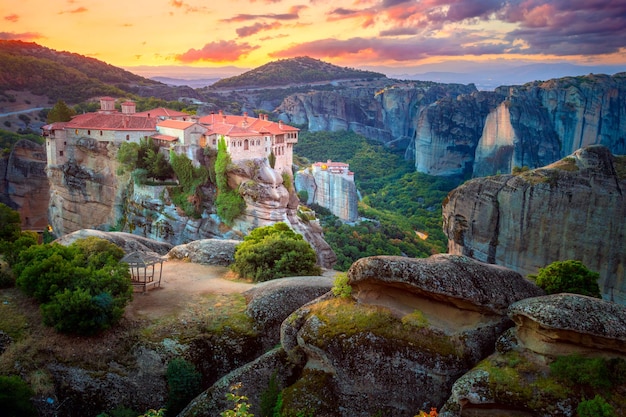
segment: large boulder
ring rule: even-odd
[[[427,259],[415,259],[385,256],[366,258],[356,261],[348,272],[349,282],[353,289],[353,299],[340,299],[328,294],[304,306],[284,321],[281,330],[281,343],[292,361],[303,361],[306,370],[299,382],[285,391],[284,403],[288,410],[314,409],[317,416],[367,416],[380,412],[401,416],[413,416],[421,409],[442,406],[454,381],[494,350],[496,338],[512,324],[506,315],[507,307],[517,300],[542,294],[542,290],[515,272],[460,256],[438,255]],[[327,390],[313,390],[326,385]]]
[[[254,321],[259,334],[263,341],[263,345],[269,348],[274,346],[280,342],[280,331],[281,323],[292,313],[305,304],[329,292],[333,284],[333,279],[329,276],[303,276],[282,278],[260,283],[244,293],[247,301],[247,307],[246,312]]]
[[[591,399],[597,394],[610,401],[620,416],[619,407],[623,412],[625,405],[622,393],[625,386],[619,363],[626,365],[626,308],[621,305],[590,297],[573,294],[555,294],[520,300],[510,306],[509,313],[516,325],[502,335],[497,344],[497,351],[460,378],[453,385],[451,395],[440,413],[441,417],[456,417],[474,415],[512,415],[516,416],[569,417],[575,416],[578,403],[585,398]],[[602,375],[603,387],[583,386],[577,381],[565,380],[554,375],[549,366],[556,358],[569,355],[577,355],[575,360],[579,362],[586,358],[597,360],[601,358],[613,364],[613,369]],[[596,377],[590,367],[585,369],[590,375],[588,381]]]
[[[197,263],[213,265],[228,266],[234,262],[234,255],[236,247],[242,241],[227,239],[203,239],[184,244],[175,246],[168,254],[168,258],[188,260],[192,262]]]
[[[555,294],[550,296],[535,297],[522,300],[511,305],[509,313],[516,325],[517,337],[524,346],[540,355],[553,356],[574,354],[595,355],[623,355],[626,359],[626,307],[615,303],[577,294]]]
[[[141,252],[153,252],[163,256],[171,250],[172,245],[166,242],[163,242],[124,232],[107,232],[91,229],[81,229],[60,237],[54,242],[64,245],[69,245],[77,240],[91,237],[95,237],[107,240],[123,249],[127,253],[138,251]]]
[[[544,168],[527,171],[517,175],[504,175],[471,180],[451,192],[443,204],[444,231],[447,235],[449,253],[468,256],[481,261],[505,266],[525,275],[534,274],[541,268],[555,261],[574,259],[582,261],[588,268],[600,274],[599,284],[603,298],[626,305],[626,298],[626,213],[626,157],[612,155],[605,146],[591,146],[577,151],[568,157]]]

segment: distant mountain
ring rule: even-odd
[[[133,94],[146,97],[152,96],[168,100],[175,99],[181,96],[194,96],[193,90],[189,88],[180,91],[164,84],[137,75],[99,60],[68,52],[61,52],[29,42],[0,40],[0,96],[7,96],[6,91],[27,91],[37,95],[47,96],[52,102],[62,99],[69,103],[77,103],[93,97],[104,96],[124,97]]]
[[[201,88],[209,86],[215,83],[221,79],[219,78],[190,79],[185,79],[169,77],[161,76],[155,76],[150,78],[161,83],[174,86],[188,86],[192,88]]]
[[[337,66],[309,57],[298,57],[289,59],[274,61],[251,70],[237,76],[221,80],[212,85],[213,88],[262,88],[321,82],[327,82],[335,80],[364,79],[372,79],[385,78],[385,74]]]

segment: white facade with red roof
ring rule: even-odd
[[[246,113],[242,116],[219,114],[212,114],[199,118],[199,123],[207,127],[206,138],[206,145],[216,150],[219,139],[223,137],[226,143],[227,149],[233,161],[257,158],[267,158],[272,152],[275,157],[274,169],[281,173],[286,172],[291,174],[291,167],[293,163],[293,146],[298,140],[299,129],[280,122],[269,121],[266,115],[261,114],[259,118],[250,117]]]
[[[151,137],[161,146],[168,147],[173,146],[184,154],[192,147],[217,149],[218,140],[223,137],[226,141],[227,149],[233,161],[260,158],[268,158],[272,152],[275,157],[274,169],[280,173],[285,172],[291,174],[291,167],[293,163],[293,146],[298,140],[298,129],[279,122],[268,121],[267,115],[262,115],[258,118],[250,117],[246,114],[242,116],[226,115],[221,112],[196,119],[185,113],[159,108],[135,114],[135,103],[128,101],[122,103],[122,112],[115,110],[115,99],[103,96],[100,100],[101,107],[99,111],[75,116],[70,122],[48,124],[42,128],[43,134],[46,138],[48,161],[48,165],[54,166],[66,162],[65,146],[87,139],[118,144],[126,142],[139,143],[142,138]]]

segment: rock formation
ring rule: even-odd
[[[270,168],[267,159],[241,161],[232,165],[228,174],[231,187],[239,188],[247,204],[245,214],[236,219],[232,227],[227,227],[215,213],[214,201],[216,189],[210,184],[203,188],[203,194],[207,197],[203,205],[203,214],[198,218],[186,216],[172,201],[166,186],[137,185],[132,183],[128,175],[117,175],[118,163],[115,158],[117,150],[115,145],[83,139],[77,146],[68,146],[69,162],[59,166],[51,166],[48,172],[51,188],[49,218],[55,234],[61,235],[88,228],[106,230],[117,227],[137,235],[177,245],[199,240],[216,238],[241,240],[251,229],[281,221],[286,222],[312,245],[318,256],[318,263],[325,268],[331,268],[337,257],[324,239],[320,225],[305,223],[296,216],[298,201],[297,196],[283,185],[283,177]]]
[[[196,263],[212,265],[228,266],[234,262],[234,257],[236,246],[242,241],[229,239],[203,239],[190,242],[187,244],[177,245],[168,253],[168,257],[172,259],[181,259]]]
[[[422,110],[443,97],[455,97],[460,94],[469,94],[477,89],[473,85],[445,84],[415,81],[402,81],[384,79],[355,84],[339,83],[333,91],[315,91],[295,94],[286,98],[276,111],[291,124],[307,124],[309,131],[331,131],[350,130],[393,147],[406,150],[413,141],[418,118]]]
[[[554,375],[549,365],[558,357],[573,354],[578,362],[586,358],[601,358],[615,365],[626,358],[626,307],[617,304],[589,297],[572,294],[556,294],[520,300],[510,306],[509,315],[517,325],[504,333],[497,343],[497,351],[454,383],[451,395],[440,413],[440,417],[457,417],[469,415],[502,415],[556,417],[575,417],[578,403],[597,394],[611,401],[618,408],[615,415],[622,415],[625,406],[623,396],[618,394],[625,384],[619,370],[608,370],[607,375],[602,375],[604,387],[583,386],[575,381],[567,381]]]
[[[305,169],[298,172],[295,177],[295,184],[297,192],[306,191],[308,198],[305,204],[315,204],[327,208],[336,216],[345,221],[352,222],[358,220],[358,194],[353,175],[340,173],[334,173],[324,169],[317,169],[315,166],[311,169]],[[333,164],[329,160],[327,164]]]
[[[124,232],[106,232],[90,229],[82,229],[63,236],[55,240],[55,242],[64,245],[69,245],[77,240],[91,237],[95,237],[107,240],[123,249],[127,254],[135,251],[148,252],[153,252],[161,255],[165,255],[172,249],[172,245],[166,242],[163,242]]]
[[[463,256],[439,255],[426,259],[413,259],[398,257],[379,257],[365,258],[355,262],[348,274],[355,299],[337,299],[330,292],[304,305],[282,322],[281,331],[281,348],[230,374],[196,399],[181,415],[186,416],[211,416],[224,409],[223,397],[229,384],[244,381],[241,393],[249,396],[254,405],[267,385],[271,369],[275,369],[282,389],[283,409],[294,414],[307,410],[317,416],[370,416],[377,412],[397,416],[414,416],[420,409],[443,404],[454,381],[493,350],[497,337],[513,323],[505,316],[509,304],[523,298],[542,294],[541,290],[513,271],[475,261]],[[282,294],[274,289],[264,297],[264,306]]]
[[[600,273],[599,285],[604,298],[626,304],[626,197],[626,157],[614,157],[604,146],[593,146],[576,151],[567,158],[546,167],[525,172],[518,175],[504,175],[471,180],[451,192],[443,205],[444,230],[449,240],[449,253],[466,255],[481,261],[505,266],[525,275],[536,273],[538,269],[556,261],[572,259],[579,260],[592,270]]]
[[[20,214],[23,230],[30,230],[43,231],[48,227],[48,209],[49,187],[46,172],[46,156],[45,147],[28,140],[19,140],[8,155],[0,157],[0,202],[15,210]]]
[[[286,98],[278,109],[282,117],[293,123],[307,124],[310,131],[327,130],[351,130],[395,148],[406,149],[406,159],[414,159],[417,171],[429,174],[463,177],[475,177],[511,172],[514,167],[539,167],[552,163],[582,147],[597,144],[605,145],[615,154],[626,154],[626,73],[619,73],[612,76],[592,74],[581,77],[568,77],[546,81],[538,81],[519,86],[502,86],[491,92],[477,91],[474,86],[386,80],[387,85],[380,86],[381,80],[354,86],[340,86],[334,91],[321,91],[295,94]]]

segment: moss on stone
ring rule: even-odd
[[[626,155],[621,155],[617,156],[614,156],[614,165],[617,175],[620,180],[622,180],[626,179]]]
[[[332,375],[319,370],[309,369],[305,369],[300,379],[292,385],[286,388],[282,392],[282,396],[283,406],[281,412],[282,417],[303,417],[318,415],[332,415],[337,409],[337,399],[334,393],[334,385]]]
[[[368,332],[380,337],[399,343],[404,342],[418,349],[425,350],[443,356],[464,357],[464,352],[461,343],[456,341],[455,337],[444,334],[443,332],[425,325],[425,318],[417,321],[416,316],[410,317],[405,320],[396,318],[389,309],[384,307],[360,304],[348,299],[332,299],[318,303],[311,308],[312,312],[323,324],[315,327],[315,338],[309,342],[317,344],[321,348],[325,347],[339,336],[344,340],[355,335]]]

